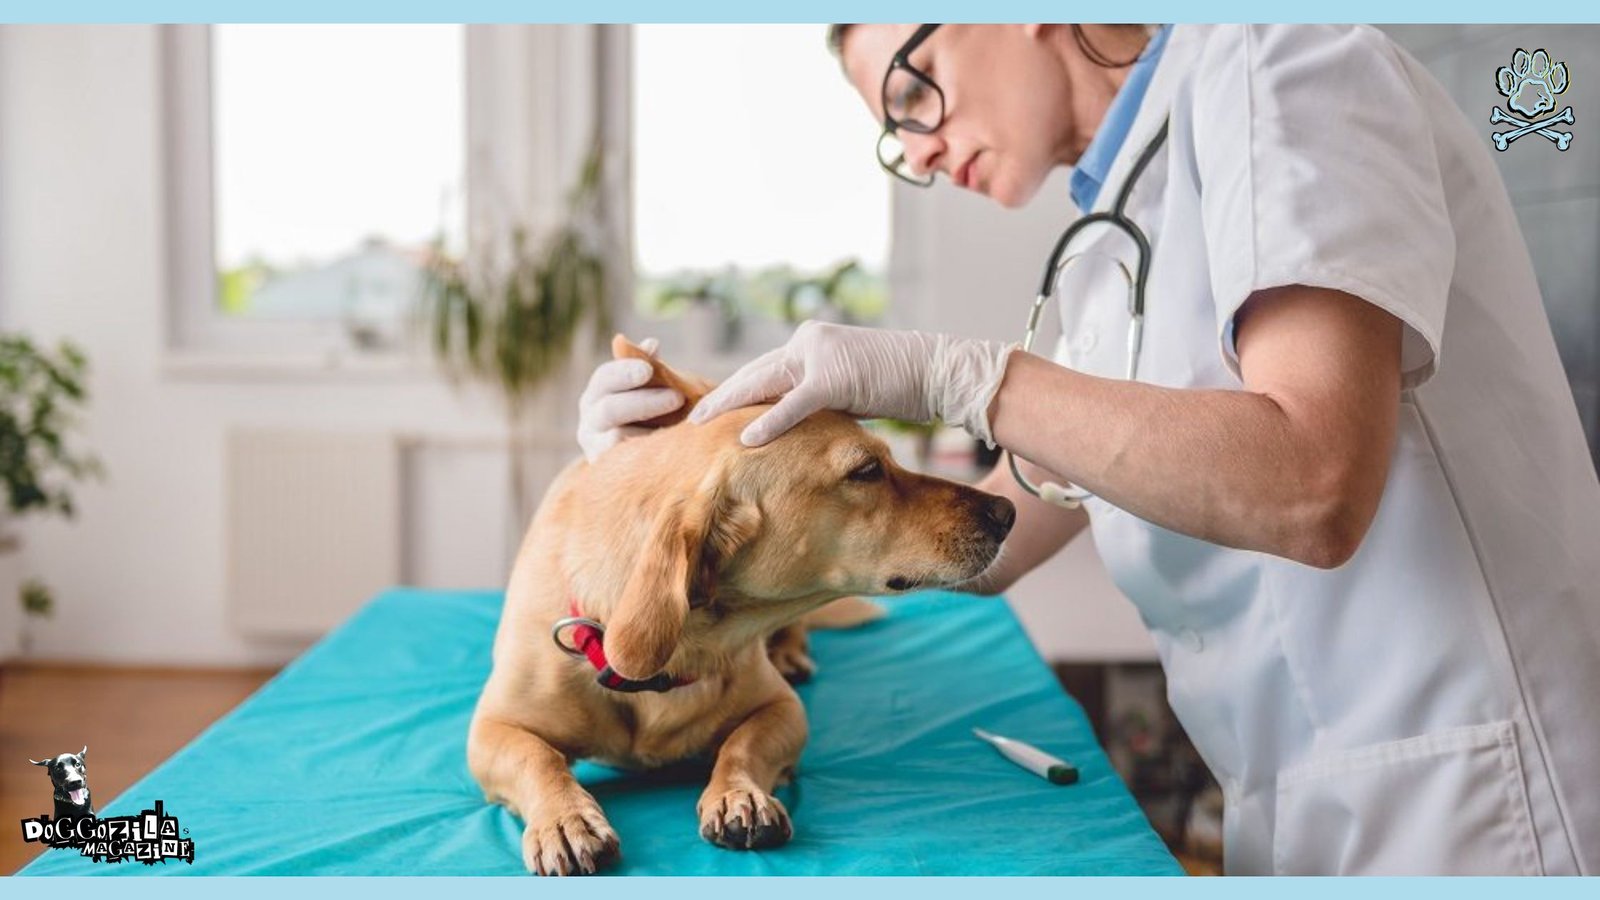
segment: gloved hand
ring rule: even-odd
[[[728,410],[781,398],[773,408],[749,424],[740,437],[745,446],[757,446],[769,442],[818,409],[832,409],[863,417],[888,417],[923,423],[936,417],[963,428],[993,447],[987,410],[1002,380],[1007,359],[1017,345],[917,332],[874,329],[808,321],[801,326],[786,344],[753,360],[700,400],[688,419],[700,424]]]
[[[631,424],[673,411],[684,403],[684,395],[670,388],[639,388],[651,378],[652,368],[646,360],[631,358],[609,360],[595,369],[580,399],[577,438],[587,460],[593,462],[600,454],[622,440],[652,430]],[[652,337],[639,345],[653,357],[660,343]]]

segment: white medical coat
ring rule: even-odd
[[[1128,209],[1154,246],[1139,380],[1172,387],[1241,388],[1230,322],[1253,291],[1291,283],[1338,289],[1377,305],[1404,322],[1398,435],[1380,508],[1355,557],[1337,569],[1321,570],[1270,555],[1221,547],[1168,531],[1094,498],[1085,503],[1107,569],[1156,637],[1172,707],[1225,791],[1225,869],[1231,873],[1600,873],[1600,491],[1516,218],[1490,154],[1487,122],[1469,123],[1429,72],[1380,32],[1367,27],[1178,25],[1095,207],[1109,209],[1135,158],[1170,113],[1170,139],[1136,186]],[[1063,281],[1061,363],[1121,378],[1126,361],[1126,290],[1088,266]],[[1099,251],[1126,256],[1115,235],[1101,233]],[[1557,154],[1539,140],[1513,151]]]

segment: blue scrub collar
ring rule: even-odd
[[[1129,70],[1127,77],[1110,104],[1100,126],[1072,171],[1069,188],[1072,199],[1081,212],[1088,213],[1096,202],[1112,164],[1126,140],[1142,103],[1154,71],[1163,51],[1172,25],[1162,25],[1151,37],[1146,47]]]

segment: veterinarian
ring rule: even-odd
[[[829,31],[847,77],[885,128],[878,158],[898,178],[928,184],[936,172],[1009,208],[1029,202],[1054,168],[1067,165],[1078,210],[1122,214],[1074,239],[1059,286],[1063,338],[1051,359],[1006,344],[950,336],[812,324],[736,373],[696,407],[692,422],[747,404],[778,401],[742,434],[759,447],[816,409],[956,424],[1024,459],[1023,474],[1057,502],[1040,500],[1002,465],[979,486],[1014,499],[1019,513],[1006,556],[971,588],[999,592],[1089,526],[1110,573],[1153,632],[1178,716],[1225,792],[1225,866],[1230,873],[1600,873],[1600,543],[1600,492],[1522,236],[1492,158],[1486,124],[1468,121],[1420,64],[1372,28],[1284,26],[859,25]],[[682,399],[646,389],[639,369],[610,362],[595,373],[581,410],[580,440],[591,456]],[[1132,286],[1143,288],[1142,329],[1133,326]],[[987,308],[1011,298],[972,296]],[[1144,268],[1135,232],[1149,243]]]

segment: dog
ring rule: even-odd
[[[87,751],[86,744],[78,754],[64,753],[41,761],[29,759],[30,763],[46,767],[53,786],[54,811],[53,820],[58,821],[66,818],[95,817],[95,812],[86,778],[86,767],[85,758]]]
[[[809,681],[817,672],[817,665],[809,654],[809,633],[814,630],[845,629],[859,626],[883,617],[886,611],[877,604],[859,597],[851,596],[832,601],[817,610],[804,614],[798,621],[779,627],[767,641],[767,654],[770,662],[789,683],[797,685]]]
[[[621,842],[594,797],[575,780],[568,766],[581,757],[632,770],[698,761],[711,771],[695,810],[701,837],[726,849],[745,850],[780,846],[794,834],[788,811],[770,792],[792,776],[808,733],[799,697],[772,659],[805,647],[794,627],[809,613],[842,625],[870,617],[860,597],[954,585],[977,577],[995,561],[1016,514],[1010,500],[896,466],[885,445],[845,414],[820,411],[763,448],[744,448],[737,436],[767,406],[745,407],[698,426],[683,419],[710,384],[673,370],[619,336],[613,342],[613,355],[649,359],[654,369],[651,384],[673,386],[687,397],[680,410],[650,423],[657,429],[617,445],[592,463],[577,459],[554,480],[536,512],[515,560],[493,649],[493,667],[471,719],[467,747],[468,766],[489,801],[503,804],[525,821],[521,850],[528,871],[539,874],[592,874],[617,858]],[[843,611],[822,609],[839,600]]]

